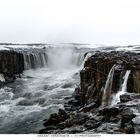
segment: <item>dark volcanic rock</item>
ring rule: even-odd
[[[10,83],[14,82],[16,78],[14,74],[9,74],[5,76],[5,78],[6,82]]]
[[[3,50],[1,51],[0,52],[0,73],[4,75],[5,82],[4,83],[4,84],[13,82],[16,78],[15,75],[17,74],[21,74],[23,72],[24,68],[24,59],[23,54],[22,54],[18,52],[10,51]]]
[[[113,108],[105,108],[100,111],[101,114],[103,115],[107,115],[109,117],[110,116],[114,116],[118,115],[120,111],[119,112],[119,108],[115,107],[111,107]]]
[[[60,118],[59,113],[51,115],[49,121],[46,121],[46,128],[41,130],[40,133],[106,133],[113,134],[128,133],[126,134],[140,133],[140,118],[139,120],[140,112],[140,69],[140,53],[119,51],[99,52],[100,51],[92,53],[94,54],[88,58],[85,62],[84,67],[80,72],[80,87],[77,87],[72,97],[68,99],[68,103],[64,106],[71,112],[66,112],[65,117]],[[124,80],[124,76],[127,70],[130,70],[130,72],[127,83],[127,91],[130,93],[126,93],[120,96],[120,103],[113,106],[109,106],[112,99],[112,95],[114,95],[119,91]],[[110,89],[106,93],[106,99],[105,97],[106,106],[102,106],[103,99],[106,82],[109,74],[113,67],[113,77],[110,85],[112,85]],[[66,118],[62,120],[61,118]]]
[[[127,70],[131,70],[131,72],[128,80],[128,84],[127,91],[131,92],[132,93],[140,93],[140,83],[140,54],[132,52],[121,52],[114,51],[110,52],[95,52],[92,56],[88,58],[86,62],[85,61],[84,69],[81,70],[80,75],[80,92],[79,90],[80,96],[80,104],[82,105],[87,103],[93,101],[96,103],[97,107],[100,106],[100,105],[102,101],[103,92],[107,78],[108,75],[114,64],[115,66],[113,78],[111,90],[109,94],[116,93],[120,88],[120,83],[124,82],[123,81],[123,77],[126,71]],[[108,97],[107,100],[109,100]]]
[[[94,108],[96,104],[93,102],[89,104],[82,108],[81,111],[88,112]]]
[[[131,121],[132,121],[132,119],[136,116],[133,111],[133,109],[129,108],[124,108],[121,114],[122,118],[121,125],[123,128],[124,126],[125,125]]]
[[[0,73],[1,73],[7,76],[14,74],[19,74],[23,72],[24,68],[24,59],[22,54],[17,52],[11,51],[0,51]]]
[[[70,117],[64,110],[60,109],[59,108],[59,113],[57,114],[58,113],[51,114],[50,118],[44,123],[44,126],[54,125],[58,125],[57,124],[64,121]]]
[[[140,99],[140,94],[129,93],[125,93],[125,94],[120,96],[120,101],[121,103],[130,101],[134,99]]]
[[[106,133],[111,134],[115,133],[118,134],[119,132],[119,124],[113,123],[104,123],[96,129],[96,133]]]

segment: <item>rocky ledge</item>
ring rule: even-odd
[[[76,88],[71,98],[67,98],[67,102],[65,105],[65,110],[60,109],[58,113],[52,114],[48,120],[45,120],[44,127],[46,127],[38,132],[42,134],[44,133],[48,134],[57,133],[68,133],[72,134],[77,133],[110,133],[114,134],[127,133],[127,134],[140,133],[140,108],[139,110],[140,104],[140,86],[139,88],[140,82],[140,53],[119,51],[101,52],[92,52],[92,55],[86,60],[83,68],[80,73],[80,86]],[[111,104],[114,99],[122,86],[125,81],[126,91],[118,97],[120,101],[115,104]],[[125,74],[129,69],[129,73],[130,71],[127,81],[123,80],[125,79]]]
[[[129,93],[131,94],[126,94],[121,96],[122,100],[119,104],[112,107],[98,108],[94,107],[92,102],[83,108],[77,109],[78,110],[68,112],[60,109],[58,113],[52,114],[48,120],[46,120],[44,124],[45,128],[39,131],[40,134],[50,134],[59,133],[64,134],[69,133],[67,134],[83,133],[87,134],[91,133],[94,134],[98,133],[117,134],[123,134],[121,133],[132,134],[136,133],[139,134],[140,132],[140,95],[135,94],[133,93]]]
[[[0,53],[0,86],[2,86],[3,85],[14,81],[16,77],[15,75],[18,75],[22,73],[24,69],[24,59],[22,54],[21,53],[9,50],[1,50]]]

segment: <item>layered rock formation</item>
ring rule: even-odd
[[[105,51],[101,52],[97,51],[98,52],[92,52],[92,56],[88,58],[85,62],[84,67],[80,73],[80,86],[76,88],[72,98],[68,99],[68,103],[66,105],[66,110],[65,114],[70,117],[62,121],[61,121],[56,124],[52,122],[44,127],[39,133],[140,133],[139,112],[140,101],[140,97],[138,93],[140,93],[140,53],[133,52],[115,51]],[[120,102],[115,104],[111,106],[112,101],[114,100],[113,97],[115,97],[122,87],[125,86],[126,90],[129,94],[123,93],[123,95],[120,95]],[[52,115],[49,120],[51,122]],[[52,118],[57,120],[57,118]]]
[[[139,134],[140,132],[140,115],[139,111],[140,101],[140,97],[136,94],[130,93],[132,94],[123,95],[120,97],[124,99],[119,104],[113,107],[98,108],[88,105],[89,106],[86,105],[85,107],[72,112],[67,112],[66,114],[65,110],[62,117],[61,112],[60,110],[58,114],[52,114],[49,119],[44,124],[45,128],[39,131],[39,133],[44,134],[42,133],[51,134],[57,133],[60,134],[60,133],[67,134],[74,134],[78,133],[87,134],[94,134],[98,133],[105,134],[125,134],[123,133],[130,134],[135,134],[133,133]],[[62,118],[59,121],[58,118]],[[129,97],[129,102],[128,100]]]
[[[85,62],[83,71],[81,69],[80,76],[81,80],[80,81],[80,85],[79,92],[75,91],[75,98],[80,102],[80,106],[91,102],[95,102],[96,106],[100,106],[102,102],[102,97],[104,92],[107,92],[107,96],[106,98],[110,97],[111,94],[118,92],[121,86],[126,71],[129,70],[131,71],[128,82],[126,83],[128,84],[127,89],[128,92],[140,93],[139,87],[140,81],[140,74],[139,76],[140,70],[140,55],[139,53],[127,52],[119,52],[114,51],[110,52],[94,52],[94,54]],[[107,86],[107,79],[110,80],[108,84]],[[105,99],[105,103],[106,101],[110,99]],[[108,76],[110,76],[110,79],[108,79]],[[112,71],[112,76],[111,74]]]
[[[8,48],[7,46],[6,50],[4,47],[4,50],[0,50],[0,86],[4,86],[2,85],[12,82],[16,79],[16,75],[22,74],[24,70],[33,69],[41,67],[43,67],[47,66],[47,57],[46,50],[43,48],[27,48]]]
[[[0,65],[1,81],[1,85],[3,85],[5,83],[13,82],[15,79],[15,75],[17,74],[21,74],[23,72],[24,68],[24,59],[22,54],[14,51],[9,51],[4,50],[0,51]]]

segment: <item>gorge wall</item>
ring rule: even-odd
[[[60,109],[58,113],[52,114],[49,119],[45,120],[44,124],[45,128],[41,129],[39,133],[103,133],[140,133],[140,91],[140,55],[139,51],[122,51],[102,50],[100,47],[100,51],[96,50],[90,51],[85,50],[81,53],[73,51],[66,51],[68,52],[59,53],[58,48],[53,49],[49,51],[45,48],[39,49],[30,49],[26,48],[22,49],[16,48],[18,49],[0,50],[0,86],[12,82],[16,79],[16,75],[22,74],[24,70],[34,69],[42,67],[48,66],[48,58],[50,58],[49,63],[51,59],[52,68],[57,69],[65,64],[77,66],[79,67],[81,64],[80,77],[80,85],[75,90],[72,97],[66,97],[65,110]],[[63,55],[67,56],[69,63],[63,59],[66,57],[58,57]],[[85,59],[83,62],[83,54],[85,54]],[[61,52],[64,49],[60,49]],[[57,63],[58,67],[55,67]]]
[[[17,52],[11,51],[0,51],[0,73],[7,75],[11,73],[13,74],[17,74],[22,73],[22,72],[24,69],[24,59],[22,54]]]
[[[16,48],[16,49],[11,48],[5,49],[4,47],[4,50],[0,50],[0,86],[2,86],[8,83],[14,82],[15,78],[16,80],[16,75],[18,75],[22,74],[24,70],[33,69],[34,69],[47,66],[47,57],[46,50],[42,49],[25,48],[25,49]]]
[[[103,96],[105,96],[104,100],[106,100],[103,102],[108,102],[111,95],[112,94],[116,94],[120,89],[123,82],[123,79],[125,74],[127,70],[130,70],[131,72],[129,76],[129,78],[127,82],[127,91],[131,93],[140,93],[140,86],[139,88],[140,82],[140,55],[139,53],[129,52],[120,52],[113,51],[109,52],[97,52],[95,53],[90,57],[85,62],[83,70],[81,70],[80,75],[81,80],[80,89],[79,96],[80,94],[80,105],[85,104],[91,102],[95,102],[97,106],[100,106],[103,101]],[[113,74],[114,75],[110,75],[112,79],[108,85],[106,85],[107,79],[112,67],[114,71]],[[106,94],[108,95],[103,95]]]
[[[0,51],[0,73],[1,73],[0,77],[1,85],[3,85],[7,83],[12,82],[15,80],[15,75],[17,74],[21,74],[23,72],[24,68],[24,59],[22,54],[14,51],[1,50],[3,51]]]
[[[79,133],[86,134],[106,133],[109,134],[120,134],[125,133],[129,134],[140,133],[140,108],[139,110],[140,102],[140,67],[140,53],[131,51],[111,51],[106,50],[104,51],[98,51],[88,52],[92,55],[86,58],[83,69],[80,72],[80,85],[75,90],[72,97],[67,99],[67,103],[65,105],[65,110],[60,109],[58,113],[52,114],[49,119],[45,120],[44,124],[44,128],[39,131],[39,133],[54,134],[54,133],[71,134]],[[115,101],[117,98],[117,102]]]

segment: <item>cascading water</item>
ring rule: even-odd
[[[124,76],[124,80],[122,85],[121,86],[121,90],[118,92],[117,93],[114,97],[113,95],[113,99],[111,105],[112,106],[116,105],[119,101],[120,103],[120,96],[126,93],[127,91],[127,82],[131,71],[129,70],[127,70]]]
[[[63,105],[65,101],[64,98],[71,95],[79,82],[79,76],[77,73],[80,68],[77,64],[80,56],[81,55],[80,51],[75,53],[75,49],[63,48],[50,48],[46,51],[47,55],[47,58],[45,54],[39,57],[39,54],[27,55],[24,56],[26,69],[30,69],[25,71],[24,71],[23,75],[25,76],[20,79],[18,79],[13,83],[9,84],[4,87],[0,89],[0,96],[2,100],[0,100],[0,122],[2,122],[0,126],[0,133],[37,133],[42,128],[43,120],[51,114],[57,112],[59,108],[63,108]],[[31,69],[32,68],[41,67],[45,64],[47,59],[47,67],[35,69]]]
[[[92,54],[93,53],[87,53],[86,56],[82,62],[81,67],[82,70],[84,67],[84,65],[87,60]]]
[[[25,70],[38,68],[47,66],[47,53],[24,53],[23,51],[24,61],[25,65],[24,63]]]
[[[112,91],[112,85],[114,73],[115,67],[117,65],[113,65],[108,75],[105,85],[102,98],[102,107],[103,107],[109,104],[110,100],[109,99],[111,95]]]
[[[124,92],[128,91],[127,90],[127,82],[131,71],[129,70],[127,70],[125,75],[124,78],[124,82],[123,82],[121,91]]]

